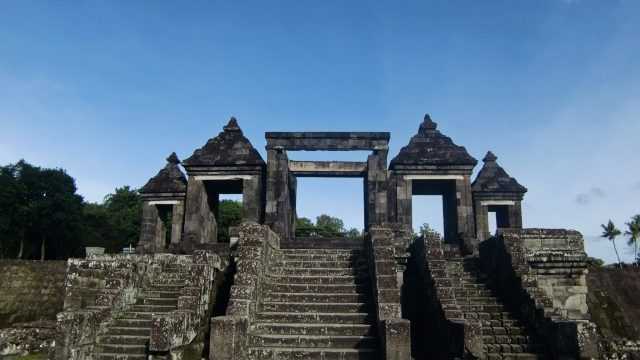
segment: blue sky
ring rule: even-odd
[[[54,1],[3,0],[0,15],[0,164],[25,159],[38,165],[64,168],[77,179],[79,190],[88,200],[98,201],[118,185],[140,186],[164,164],[164,158],[173,150],[183,159],[218,133],[231,114],[237,117],[247,136],[264,155],[264,131],[349,130],[391,131],[391,157],[414,135],[425,112],[430,112],[443,131],[479,159],[491,148],[499,157],[499,162],[529,190],[524,203],[525,226],[576,228],[588,236],[599,235],[599,224],[611,218],[621,226],[632,215],[640,212],[640,162],[637,155],[640,144],[640,0],[440,1],[363,2],[357,1],[188,1]],[[358,226],[362,223],[360,182],[303,179],[300,188],[301,215],[314,216],[324,211],[343,217],[349,226]],[[294,153],[292,159],[364,159],[365,154]],[[605,240],[589,243],[588,251],[611,261],[613,254]],[[437,219],[437,205],[422,204],[416,212],[419,219]]]

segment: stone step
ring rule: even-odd
[[[102,344],[99,346],[100,350],[99,353],[127,354],[137,355],[140,354],[144,355],[146,351],[146,345],[133,345],[111,344]]]
[[[270,292],[293,293],[306,293],[310,292],[327,294],[342,293],[348,293],[369,294],[369,286],[362,284],[294,284],[273,282],[265,284],[264,290]]]
[[[346,253],[342,254],[337,253],[335,254],[323,254],[309,253],[301,252],[303,253],[287,254],[283,254],[280,261],[321,261],[325,262],[348,261],[358,261],[363,259],[360,255],[354,254],[350,254]]]
[[[274,302],[314,303],[355,303],[364,302],[367,297],[365,294],[351,293],[312,293],[314,292],[296,293],[268,292],[263,296],[263,301]]]
[[[371,324],[374,319],[375,318],[367,313],[358,312],[350,313],[320,313],[314,312],[310,313],[290,312],[259,312],[257,315],[257,322],[274,323],[288,323],[311,324]]]
[[[346,268],[306,268],[284,267],[273,267],[269,269],[270,274],[289,275],[312,276],[337,276],[356,275],[360,275],[367,276],[368,272],[366,268],[352,268],[354,267]]]
[[[482,326],[482,334],[485,335],[525,335],[526,331],[521,327],[508,327],[498,326],[500,327]]]
[[[375,349],[332,349],[310,348],[288,348],[266,347],[255,347],[249,349],[249,358],[257,360],[271,360],[275,359],[282,360],[367,360],[374,360],[380,358]]]
[[[132,311],[128,311],[124,313],[118,318],[123,319],[136,319],[147,320],[151,320],[153,312],[148,312]]]
[[[326,254],[332,255],[337,254],[342,255],[346,254],[347,255],[362,255],[364,250],[358,249],[317,249],[301,248],[299,249],[281,249],[279,254],[290,255],[304,254],[323,255],[328,255]]]
[[[129,335],[102,335],[98,337],[98,344],[123,345],[144,345],[149,340],[149,336]]]
[[[539,353],[540,347],[534,344],[497,344],[491,343],[489,344],[485,344],[485,349],[487,353]]]
[[[530,337],[522,335],[482,335],[483,340],[485,344],[497,344],[501,345],[503,344],[510,345],[514,344],[521,345],[532,345],[533,343]]]
[[[454,293],[456,297],[456,298],[473,297],[489,297],[493,296],[492,292],[490,290],[480,289],[459,288],[455,288]]]
[[[253,331],[257,334],[284,335],[314,335],[331,336],[335,335],[350,336],[374,336],[374,327],[369,324],[321,324],[281,323],[260,323],[255,325]]]
[[[146,360],[148,355],[144,354],[129,354],[107,353],[98,353],[97,355],[97,359],[100,360],[130,360],[128,359],[135,360]]]
[[[137,304],[140,305],[157,305],[166,306],[177,307],[178,302],[177,298],[150,297],[149,297],[144,297],[136,299]]]
[[[288,275],[268,274],[266,278],[270,282],[288,284],[311,284],[315,285],[328,284],[337,284],[348,285],[353,284],[353,285],[366,283],[368,279],[363,276],[346,275],[336,276],[319,276],[299,275],[301,276]]]
[[[143,313],[147,312],[152,313],[164,313],[169,312],[176,309],[176,307],[172,305],[147,305],[149,304],[140,305],[136,304],[138,305],[133,305],[132,308],[133,312],[139,312]]]
[[[178,279],[167,276],[159,276],[159,277],[155,279],[152,285],[154,286],[158,286],[175,287],[179,288],[183,287],[187,285],[186,281],[182,278]]]
[[[468,312],[485,313],[496,313],[505,312],[504,306],[501,304],[470,305],[466,304],[458,304],[458,309],[466,313]]]
[[[487,353],[487,360],[531,360],[544,359],[546,357],[531,353]]]
[[[481,325],[484,327],[523,327],[521,323],[517,320],[511,319],[504,319],[500,320],[480,320]]]
[[[358,302],[354,303],[311,303],[301,302],[297,303],[291,302],[269,302],[265,301],[260,304],[261,310],[265,312],[288,312],[311,313],[355,313],[368,311],[371,308],[365,303]]]
[[[178,297],[183,294],[179,291],[143,291],[142,295],[140,295],[144,298],[178,298]]]
[[[274,266],[290,267],[297,268],[350,268],[356,266],[366,266],[366,261],[364,260],[350,261],[352,260],[340,261],[305,261],[297,260],[291,261],[283,260],[279,260],[273,263]]]
[[[503,312],[495,312],[491,313],[487,312],[468,312],[464,314],[464,319],[471,319],[483,321],[498,320],[503,321],[508,320],[512,321],[514,320],[509,312]]]
[[[182,283],[178,284],[172,284],[153,282],[149,287],[144,290],[148,291],[175,292],[180,292],[185,286],[186,285]]]
[[[150,315],[148,319],[135,318],[137,317],[134,316],[130,317],[123,317],[114,319],[113,327],[139,328],[150,328],[152,323]]]
[[[501,303],[494,297],[464,297],[460,298],[456,297],[456,300],[457,304],[462,305],[501,305]]]
[[[143,336],[148,337],[150,334],[150,327],[151,323],[149,321],[149,327],[144,327],[122,326],[112,326],[108,327],[107,331],[107,335],[118,335],[139,336]]]
[[[376,338],[371,336],[338,336],[306,335],[250,335],[250,346],[261,347],[290,347],[313,348],[347,348],[351,349],[364,348],[372,348],[376,346]]]

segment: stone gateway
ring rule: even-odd
[[[266,162],[246,137],[233,117],[222,131],[181,163],[174,152],[167,160],[167,165],[140,190],[144,202],[140,238],[135,255],[97,255],[68,261],[64,310],[58,316],[56,359],[202,359],[218,360],[333,359],[598,359],[598,335],[587,308],[586,259],[581,233],[562,229],[522,229],[522,202],[527,189],[508,174],[489,150],[477,178],[471,179],[477,160],[442,132],[428,114],[416,133],[388,164],[390,134],[385,132],[266,132]],[[297,177],[362,177],[364,200],[364,235],[359,238],[323,238],[296,235]],[[414,235],[412,201],[414,195],[441,195],[445,232]],[[242,194],[243,224],[230,230],[231,242],[218,237],[220,194]],[[291,161],[288,151],[356,151],[370,152],[363,161]],[[497,231],[490,233],[489,215],[495,213]]]

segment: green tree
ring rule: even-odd
[[[120,252],[124,247],[136,245],[140,234],[140,230],[142,207],[142,201],[138,191],[128,186],[124,186],[115,189],[115,192],[106,196],[104,200],[104,205],[111,234],[111,238],[109,242],[110,249],[115,252]]]
[[[93,203],[85,203],[83,211],[83,246],[97,246],[104,247],[108,253],[118,253],[125,247],[136,245],[139,237],[140,230],[142,201],[138,191],[128,186],[125,186],[115,189],[114,193],[106,195],[102,204]]]
[[[606,238],[611,241],[616,255],[618,260],[618,264],[621,269],[622,265],[618,252],[615,240],[620,234],[621,236],[621,232],[610,219],[607,224],[601,224],[603,231],[601,237]]]
[[[299,236],[316,236],[317,234],[317,230],[315,224],[309,219],[305,217],[301,217],[303,218],[297,218],[296,221],[296,235]]]
[[[419,231],[419,236],[423,237],[434,236],[440,237],[440,234],[432,228],[431,227],[428,223],[423,223],[420,228]]]
[[[347,238],[358,238],[362,237],[362,233],[356,228],[351,228],[345,234]]]
[[[316,228],[320,236],[325,237],[330,237],[341,236],[345,232],[344,223],[341,219],[324,214],[322,214],[316,218]]]
[[[3,227],[10,226],[10,230],[1,236],[10,238],[4,243],[17,250],[17,258],[63,259],[79,253],[80,244],[78,240],[81,232],[82,216],[82,197],[76,193],[75,180],[62,169],[52,169],[36,167],[21,159],[18,163],[2,167],[0,181],[4,186],[0,187],[0,208],[5,218],[0,224]],[[3,246],[3,252],[7,253]]]
[[[638,262],[638,243],[640,240],[640,214],[634,215],[628,223],[626,223],[627,227],[627,231],[625,231],[625,235],[629,236],[628,244],[634,247],[634,262]]]
[[[0,258],[11,257],[18,249],[19,244],[23,244],[24,240],[19,230],[24,228],[19,225],[20,219],[24,217],[20,215],[19,200],[22,192],[14,175],[14,169],[12,165],[0,167],[0,214],[3,214],[0,217]],[[20,252],[18,255],[21,256]]]
[[[219,202],[218,211],[219,215],[218,222],[218,238],[220,242],[228,242],[230,239],[229,228],[240,225],[243,218],[243,207],[242,202],[238,201],[225,199]]]

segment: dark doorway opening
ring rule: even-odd
[[[512,226],[509,219],[509,206],[503,205],[492,205],[488,207],[489,227],[489,231],[492,236],[495,235],[496,231],[503,228],[508,228]]]
[[[440,195],[414,195],[412,198],[412,205],[413,209],[412,214],[412,230],[416,233],[422,236],[421,231],[425,224],[442,236],[444,232],[444,228],[443,197]]]
[[[242,208],[243,180],[209,180],[204,182],[207,198],[207,203],[213,217],[211,220],[214,224],[217,240],[220,243],[228,243],[230,240],[229,229],[230,227],[239,225],[243,217]]]
[[[445,242],[455,242],[458,238],[458,217],[457,210],[458,200],[456,196],[455,180],[412,180],[412,194],[415,199],[415,195],[440,196],[442,200],[442,235]],[[415,215],[413,221],[415,221]]]

